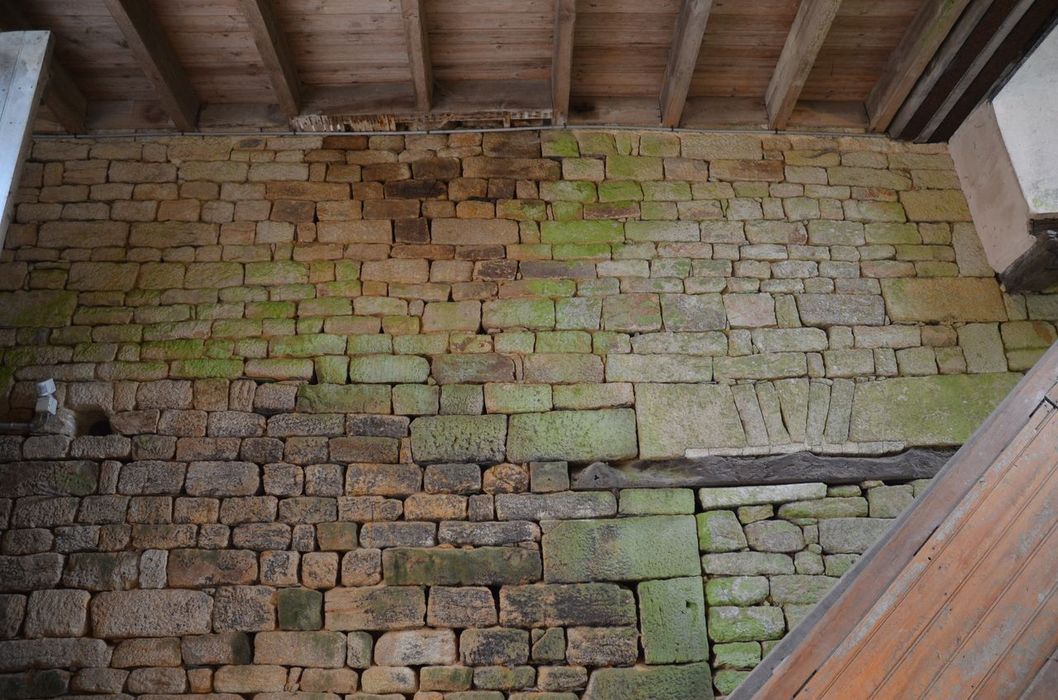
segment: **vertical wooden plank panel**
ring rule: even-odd
[[[301,86],[297,71],[290,54],[285,35],[279,26],[273,5],[273,0],[241,0],[243,12],[281,109],[287,118],[299,115]]]
[[[401,0],[402,14],[407,40],[408,60],[415,92],[417,109],[426,113],[431,109],[433,96],[433,82],[428,33],[424,11],[424,0]]]
[[[565,125],[568,117],[572,77],[572,67],[574,40],[574,31],[576,15],[576,0],[555,0],[556,10],[555,14],[554,45],[551,76],[552,98],[552,123],[556,125]]]
[[[713,0],[684,0],[676,22],[660,98],[662,125],[669,127],[679,126],[707,24]]]
[[[802,0],[767,90],[765,100],[771,129],[785,128],[835,18],[841,5],[841,0]]]

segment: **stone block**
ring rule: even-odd
[[[257,578],[257,557],[254,551],[243,550],[173,549],[168,555],[168,582],[171,587],[202,587],[220,585],[252,584]]]
[[[594,583],[578,584],[537,584],[517,586],[505,586],[500,591],[500,624],[509,627],[542,627],[609,626],[634,625],[636,621],[635,602],[631,592],[614,584]]]
[[[58,584],[63,571],[63,556],[56,553],[40,553],[24,556],[0,556],[0,591],[28,591],[51,588]]]
[[[483,629],[467,629],[460,634],[460,660],[468,666],[510,665],[525,664],[529,659],[529,634],[527,630],[500,628],[487,628]]]
[[[710,665],[704,662],[684,665],[654,666],[638,666],[631,668],[602,668],[593,671],[583,696],[584,700],[683,700],[690,698],[712,699],[714,695]]]
[[[635,433],[635,415],[631,409],[606,409],[594,411],[560,411],[511,415],[507,443],[507,458],[514,462],[554,460],[583,461],[624,459],[634,457],[637,452]]]
[[[695,521],[691,516],[648,516],[615,520],[572,520],[549,523],[543,537],[544,580],[548,582],[631,581],[656,578],[698,575]]]
[[[527,583],[539,579],[541,568],[541,557],[538,551],[511,547],[482,547],[476,549],[408,548],[387,549],[383,553],[383,572],[386,583],[393,586],[416,585],[493,585]]]
[[[424,630],[412,630],[390,631],[381,635],[375,645],[374,663],[383,666],[400,666],[447,665],[456,663],[457,654],[455,633],[451,630]]]
[[[225,632],[217,634],[209,634],[183,637],[180,641],[180,650],[183,663],[191,666],[210,665],[222,665],[229,664],[236,665],[249,664],[251,660],[251,650],[248,636],[241,632]]]
[[[93,598],[91,605],[91,613],[94,634],[105,639],[117,638],[179,636],[189,634],[203,634],[211,631],[211,618],[214,602],[210,596],[200,591],[175,590],[140,590],[100,593]]]
[[[766,520],[748,524],[744,528],[749,547],[754,550],[764,552],[780,552],[791,553],[804,549],[805,543],[801,528],[788,522],[780,520]]]
[[[721,552],[738,551],[747,547],[747,540],[742,528],[734,513],[728,510],[717,510],[696,515],[699,547],[703,552]]]
[[[513,360],[505,355],[489,353],[476,353],[472,354],[454,354],[434,356],[432,366],[432,376],[437,383],[442,385],[463,384],[482,384],[492,382],[509,382],[515,379],[515,366]]]
[[[400,586],[389,585],[382,587],[336,588],[326,591],[324,604],[326,629],[337,630],[385,630],[414,628],[423,626],[426,613],[426,602],[424,589],[416,586]]]
[[[499,462],[504,458],[507,435],[507,419],[503,415],[469,416],[433,416],[416,418],[411,424],[411,448],[414,459],[419,462]]]
[[[648,581],[638,584],[639,616],[643,640],[644,658],[647,664],[679,663],[708,660],[709,652],[702,577],[695,577]]]
[[[111,650],[103,640],[84,638],[56,638],[52,639],[20,640],[0,641],[0,672],[20,671],[30,669],[77,668],[103,668],[108,667],[111,659]]]
[[[1007,313],[998,284],[993,278],[932,277],[928,278],[881,279],[882,292],[889,317],[895,323],[934,323],[1006,321]]]
[[[627,354],[609,354],[606,360],[606,378],[608,382],[709,382],[712,378],[713,362],[712,358],[694,355],[673,355],[653,354],[649,355]]]
[[[913,499],[913,487],[909,484],[895,486],[881,486],[869,489],[867,495],[870,517],[877,518],[894,518],[900,515],[911,503]]]
[[[820,543],[825,553],[863,553],[881,537],[894,521],[890,519],[856,518],[836,518],[820,521],[819,526],[819,535]]]
[[[913,190],[900,193],[900,200],[904,207],[910,220],[924,222],[968,222],[972,220],[965,198],[960,190]]]
[[[621,294],[604,297],[602,322],[604,330],[626,332],[643,332],[660,330],[662,326],[662,313],[658,296],[651,294]]]
[[[263,631],[254,636],[254,664],[269,664],[307,667],[340,668],[344,666],[346,659],[345,636],[341,633],[330,631]]]
[[[883,300],[876,296],[844,294],[798,294],[796,298],[801,321],[805,326],[822,327],[853,325],[876,326],[884,324],[886,308]]]
[[[638,632],[635,627],[575,627],[567,629],[567,661],[572,664],[597,667],[602,666],[630,666],[635,663],[638,655]]]
[[[527,520],[536,521],[583,518],[605,517],[614,515],[617,509],[616,500],[610,492],[566,492],[547,494],[497,494],[495,498],[496,513],[499,520]]]
[[[425,358],[412,355],[358,355],[350,358],[349,367],[349,377],[351,382],[372,384],[383,383],[416,383],[425,382],[430,372],[430,366]]]
[[[710,638],[715,642],[761,641],[781,638],[785,630],[785,621],[781,609],[777,607],[754,607],[712,606],[708,612],[708,628]]]
[[[302,588],[285,588],[277,591],[277,613],[280,630],[317,630],[322,628],[322,612],[323,594],[318,591]]]
[[[702,567],[706,574],[730,576],[751,576],[795,573],[792,559],[785,554],[756,552],[730,552],[728,553],[710,553],[702,556]]]
[[[0,293],[0,327],[60,327],[70,324],[77,301],[77,292],[36,290],[34,291],[20,291]]]
[[[815,519],[866,516],[868,512],[868,505],[866,500],[860,496],[838,497],[831,497],[821,499],[789,502],[781,505],[778,510],[778,517],[790,520]]]
[[[699,490],[699,498],[704,510],[742,506],[785,502],[806,499],[823,498],[827,493],[827,485],[820,483],[761,486],[703,488]]]
[[[434,627],[453,627],[457,628],[486,627],[495,625],[497,621],[496,605],[492,591],[485,587],[453,587],[435,586],[431,588],[427,613],[427,624]]]
[[[975,375],[950,375],[888,379],[857,385],[854,397],[849,435],[852,441],[896,441],[911,445],[962,445],[1021,378],[1019,374],[979,374]]]
[[[317,384],[305,384],[297,387],[297,411],[316,414],[339,413],[390,413],[390,389],[386,386],[361,385]]]
[[[550,299],[499,299],[485,302],[482,309],[483,317],[483,325],[486,330],[492,329],[523,328],[534,330],[546,330],[554,328],[556,322],[554,301]]]
[[[647,459],[682,457],[687,449],[717,447],[740,447],[745,445],[745,434],[736,409],[730,387],[719,385],[663,384],[638,384],[636,388],[636,416],[638,424],[640,458]]]
[[[699,332],[725,329],[727,322],[727,313],[724,302],[719,294],[665,294],[660,297],[665,331],[682,332]],[[655,330],[653,328],[628,330]]]
[[[90,595],[87,591],[73,590],[38,590],[32,592],[29,598],[25,620],[24,636],[28,638],[47,637],[79,637],[85,635],[87,628],[87,614]]]
[[[706,582],[706,597],[710,606],[749,606],[756,605],[764,601],[768,596],[770,589],[769,579],[762,576],[735,576],[727,577],[709,578]]]
[[[777,605],[795,604],[802,605],[811,605],[819,601],[837,583],[837,579],[829,576],[809,575],[779,575],[771,578],[770,583],[771,591],[770,596],[773,603]]]

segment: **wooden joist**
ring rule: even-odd
[[[672,43],[670,49],[660,98],[662,125],[669,127],[679,126],[707,24],[713,0],[684,0],[676,22]]]
[[[106,6],[122,33],[129,47],[139,62],[145,74],[155,87],[163,107],[177,128],[182,131],[195,130],[200,105],[199,100],[162,29],[153,14],[146,0],[103,0]]]
[[[61,126],[69,133],[79,133],[84,131],[87,105],[85,97],[70,74],[57,60],[52,51],[47,70],[47,82],[45,86],[44,101]],[[32,24],[13,0],[0,0],[0,32],[33,30]]]
[[[554,44],[551,75],[553,124],[565,125],[568,117],[572,78],[572,66],[575,22],[576,14],[576,0],[555,0],[556,7],[554,33]]]
[[[880,78],[868,96],[867,104],[870,131],[881,132],[887,129],[903,103],[971,0],[926,0],[921,7],[890,56]]]
[[[797,101],[841,5],[841,0],[802,0],[796,16],[787,38],[781,55],[768,87],[765,100],[768,113],[770,128],[777,129],[785,128],[796,105]]]
[[[406,35],[409,66],[415,91],[417,109],[422,112],[430,111],[433,99],[433,79],[428,36],[423,0],[401,0],[402,16]]]
[[[279,27],[272,0],[241,0],[244,15],[275,93],[280,109],[288,118],[299,115],[301,102],[301,86],[296,68],[291,56],[285,35]]]

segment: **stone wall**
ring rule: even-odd
[[[572,491],[566,463],[430,465],[255,464],[243,461],[35,461],[0,468],[8,498],[0,499],[0,518],[5,523],[0,566],[0,639],[0,665],[0,697],[21,698],[100,694],[116,697],[213,693],[219,698],[397,700],[413,696],[418,700],[628,700],[703,698],[728,693],[902,511],[926,482],[889,486],[877,482],[829,487],[822,483],[703,489],[674,488]],[[10,455],[19,441],[4,443]]]
[[[0,340],[4,347],[0,376],[14,410],[32,403],[32,380],[54,375],[70,407],[98,410],[151,432],[136,385],[166,379],[248,379],[271,383],[248,409],[262,413],[381,414],[412,417],[410,449],[416,461],[509,461],[653,458],[723,452],[889,452],[911,445],[959,445],[1055,336],[1058,296],[1005,296],[984,259],[947,154],[940,146],[918,147],[871,138],[559,131],[447,135],[201,138],[136,141],[38,141],[28,165],[0,276]],[[158,430],[178,438],[217,437],[199,413],[163,413]],[[360,457],[348,449],[341,459],[398,460],[397,443],[376,443]],[[326,460],[326,451],[307,440],[293,461]]]
[[[595,460],[791,452],[875,454],[961,443],[1055,337],[1058,295],[1005,295],[986,264],[944,148],[902,145],[879,139],[643,132],[553,132],[481,134],[38,141],[0,264],[0,390],[8,419],[29,417],[35,381],[54,376],[59,400],[77,419],[74,433],[0,439],[0,697],[205,694],[277,700],[297,691],[312,699],[460,700],[682,697],[726,693],[909,501],[921,484],[791,485],[739,491],[674,489],[571,491],[570,469]]]

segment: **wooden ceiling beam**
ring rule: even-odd
[[[415,92],[417,109],[422,112],[430,111],[433,100],[433,81],[428,32],[424,8],[424,0],[401,0],[401,8],[407,43],[409,65]]]
[[[106,6],[122,33],[130,49],[138,60],[145,74],[154,86],[164,109],[177,128],[182,131],[191,131],[196,128],[200,102],[177,57],[146,0],[103,0]]]
[[[669,64],[664,71],[664,79],[661,85],[661,126],[678,127],[680,118],[683,114],[683,108],[687,103],[687,94],[691,87],[691,79],[694,75],[694,68],[698,62],[698,53],[701,49],[701,41],[706,35],[706,25],[709,21],[709,12],[712,8],[713,0],[683,0],[676,22],[676,29],[673,33],[671,46],[669,50]]]
[[[841,5],[841,0],[802,0],[766,92],[765,100],[769,119],[769,128],[782,130],[787,124]]]
[[[926,0],[921,7],[890,56],[880,78],[871,91],[866,102],[869,119],[869,130],[877,132],[886,131],[901,106],[971,0]]]
[[[713,0],[683,0],[680,12],[677,19],[662,88],[660,102],[663,126],[672,127],[679,126],[697,61]]]
[[[288,118],[297,116],[300,112],[301,100],[301,85],[295,65],[292,59],[286,38],[279,26],[272,0],[241,0],[242,9],[281,110]]]
[[[572,79],[572,67],[576,13],[576,0],[555,0],[556,10],[555,14],[554,39],[551,78],[552,98],[552,123],[556,125],[565,125],[568,118]]]
[[[44,95],[44,102],[61,126],[69,133],[84,132],[87,108],[87,101],[71,75],[57,59],[52,50],[47,68],[48,75]],[[0,0],[0,31],[26,31],[35,29],[22,11],[13,0]]]

